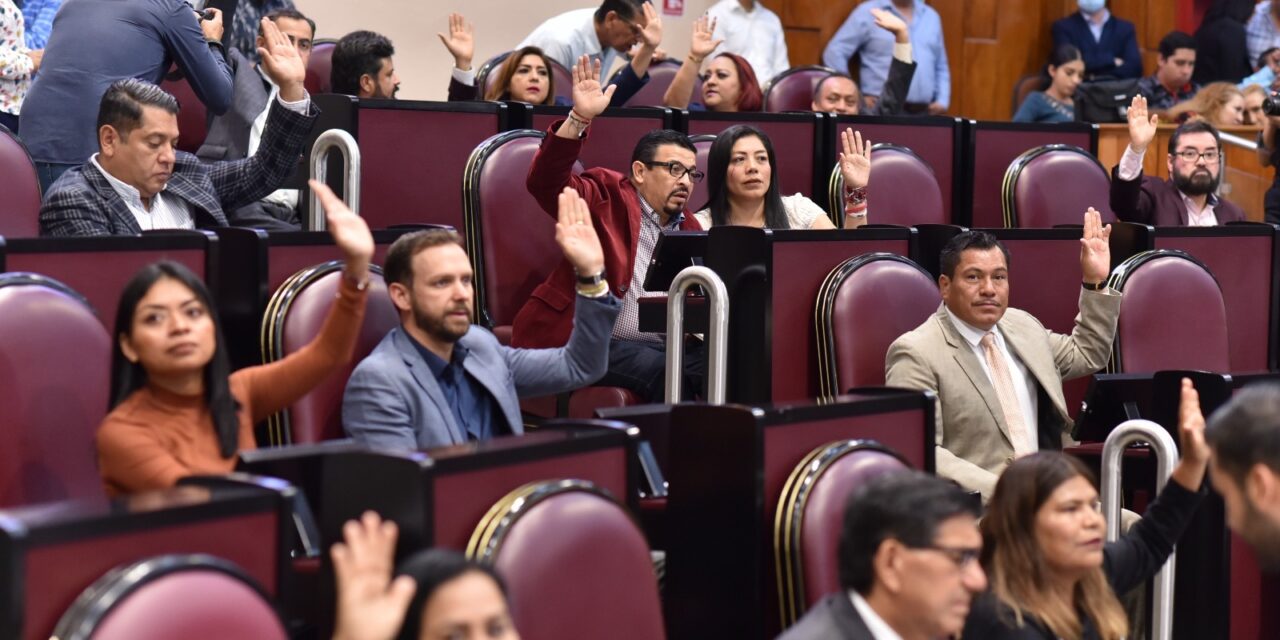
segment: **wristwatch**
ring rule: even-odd
[[[606,273],[603,269],[596,274],[589,276],[577,275],[577,283],[582,286],[588,287],[597,285],[606,281]]]
[[[1104,280],[1096,284],[1082,281],[1082,285],[1083,289],[1091,291],[1099,291],[1107,288],[1107,282],[1108,281]]]

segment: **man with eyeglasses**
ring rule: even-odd
[[[516,50],[531,45],[541,48],[548,56],[567,67],[573,65],[583,54],[600,61],[605,74],[611,70],[619,54],[625,53],[638,41],[647,22],[641,0],[603,0],[598,9],[586,8],[569,11],[546,20],[517,45]]]
[[[1147,99],[1139,95],[1134,97],[1128,112],[1129,143],[1118,165],[1114,168],[1110,191],[1110,207],[1121,220],[1160,226],[1214,226],[1247,219],[1239,206],[1218,197],[1217,192],[1221,177],[1223,157],[1219,133],[1214,126],[1200,119],[1178,126],[1169,141],[1167,163],[1170,179],[1143,175],[1143,158],[1157,131],[1158,115],[1148,113]]]
[[[601,65],[583,56],[573,68],[573,107],[566,119],[553,124],[533,161],[527,180],[527,188],[549,215],[556,213],[558,193],[570,186],[585,198],[605,253],[605,273],[577,273],[564,261],[533,293],[513,321],[512,346],[546,348],[564,345],[573,323],[575,285],[605,283],[623,302],[610,342],[608,370],[598,385],[628,388],[646,401],[661,401],[665,370],[664,335],[639,331],[638,299],[665,293],[644,291],[642,284],[659,236],[663,230],[701,230],[696,218],[688,213],[687,205],[696,182],[704,177],[696,165],[696,150],[685,134],[668,130],[653,130],[636,143],[627,175],[605,167],[593,167],[575,176],[573,170],[594,118],[605,110],[617,86],[602,89],[600,79]],[[685,348],[683,388],[688,395],[703,390],[704,350],[701,341],[691,339]]]
[[[917,471],[899,471],[875,479],[851,495],[846,508],[838,549],[838,569],[841,590],[818,601],[799,621],[780,636],[779,640],[923,640],[956,636],[962,631],[973,598],[987,588],[986,576],[978,560],[983,541],[977,525],[981,508],[954,483]]]

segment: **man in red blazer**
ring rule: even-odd
[[[610,290],[623,301],[610,344],[608,373],[596,384],[628,388],[648,401],[661,401],[665,370],[665,350],[663,334],[643,333],[638,330],[638,298],[666,293],[646,291],[641,286],[661,230],[700,230],[700,225],[686,209],[693,186],[704,176],[696,167],[696,151],[686,135],[670,130],[654,130],[642,137],[634,149],[628,176],[608,168],[592,167],[576,176],[571,172],[589,132],[590,121],[608,107],[615,85],[602,90],[599,80],[600,62],[593,64],[584,56],[573,68],[573,107],[567,119],[553,124],[531,166],[526,187],[548,214],[556,215],[559,195],[567,185],[575,189],[587,202],[605,253],[605,275]],[[576,274],[566,260],[536,289],[514,319],[512,345],[517,347],[544,348],[564,346],[572,329],[575,285],[594,274]],[[704,364],[702,342],[693,340],[686,349],[684,388],[687,393],[701,392]]]
[[[1164,180],[1142,174],[1143,157],[1157,130],[1158,115],[1148,113],[1146,97],[1139,95],[1134,97],[1128,112],[1130,142],[1113,173],[1110,191],[1110,205],[1114,213],[1122,220],[1159,226],[1213,226],[1246,219],[1244,212],[1236,205],[1220,198],[1216,194],[1220,181],[1223,157],[1219,133],[1214,126],[1202,120],[1189,122],[1179,127],[1170,139],[1167,160],[1170,179]]]

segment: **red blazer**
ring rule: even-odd
[[[593,222],[603,247],[608,284],[612,292],[621,299],[630,285],[641,222],[642,210],[636,190],[628,178],[617,171],[599,167],[591,168],[576,176],[571,172],[585,140],[570,140],[554,135],[562,121],[558,121],[551,125],[547,136],[532,163],[527,179],[527,189],[554,221],[558,211],[558,196],[566,186],[571,186],[586,200],[592,213]],[[570,262],[563,261],[534,292],[513,320],[512,346],[524,348],[548,348],[565,346],[573,326],[576,278]],[[698,220],[686,211],[680,229],[685,230],[701,230]]]
[[[1162,179],[1141,174],[1131,182],[1119,179],[1118,165],[1113,168],[1110,192],[1110,207],[1120,220],[1158,226],[1186,226],[1188,222],[1187,209],[1171,179]],[[1240,207],[1224,199],[1219,198],[1214,208],[1215,217],[1220,225],[1247,219]]]

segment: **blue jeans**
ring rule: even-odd
[[[51,185],[64,173],[71,168],[81,165],[75,164],[40,162],[35,163],[42,193],[46,193]]]
[[[619,387],[635,392],[646,402],[659,403],[664,401],[665,385],[665,344],[612,339],[610,343],[608,369],[605,375],[596,385]],[[692,400],[696,397],[705,397],[705,344],[700,340],[686,340],[683,362],[682,400]]]

